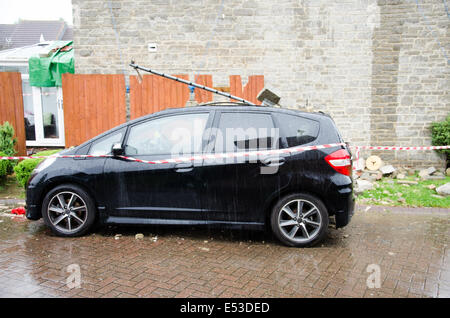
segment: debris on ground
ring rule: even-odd
[[[122,234],[116,234],[114,238],[116,239],[114,240],[119,240],[122,236]]]
[[[24,207],[17,207],[19,208],[15,208],[11,210],[12,215],[13,214],[20,215],[25,215],[26,213],[26,211]]]
[[[371,156],[369,156],[366,161],[366,165],[367,169],[373,171],[377,170],[382,166],[382,162],[381,158],[375,155]]]
[[[419,173],[419,176],[423,179],[428,178],[426,177],[430,176],[436,172],[436,169],[433,167],[429,167],[429,168],[421,170]]]
[[[383,166],[379,169],[382,174],[383,175],[387,175],[391,174],[395,171],[397,170],[391,165],[386,165],[384,166]]]
[[[439,195],[446,196],[450,195],[450,182],[447,183],[437,188],[436,187],[436,191]]]
[[[138,240],[144,239],[144,234],[140,233],[139,233],[135,235],[135,239]]]
[[[355,188],[355,192],[358,193],[360,193],[364,191],[373,189],[373,183],[369,181],[361,179],[358,179],[356,182],[357,187]]]
[[[450,168],[445,169],[432,166],[420,169],[416,169],[410,166],[396,166],[388,163],[378,156],[371,156],[365,160],[361,157],[354,161],[353,172],[354,188],[354,192],[360,201],[368,204],[403,205],[420,206],[441,207],[445,208],[450,206],[448,199],[450,195],[450,187],[445,184],[446,182],[450,184]],[[366,163],[361,166],[360,162]]]
[[[407,180],[400,180],[396,183],[400,184],[411,185],[417,185],[418,183],[417,181]]]

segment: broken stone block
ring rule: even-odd
[[[397,170],[391,165],[386,165],[384,166],[383,166],[379,169],[380,171],[383,175],[387,175],[392,173]]]
[[[447,168],[446,171],[446,175],[449,176],[450,176],[450,168]]]
[[[446,196],[450,195],[450,182],[436,188],[436,191],[439,195]]]
[[[373,185],[372,182],[366,180],[360,179],[359,178],[356,182],[357,186],[356,192],[359,193],[361,193],[365,191],[373,189]]]
[[[398,180],[397,182],[398,184],[411,185],[417,185],[418,183],[417,181],[405,180]]]
[[[406,176],[404,175],[406,174],[400,173],[396,176],[396,178],[402,180],[403,178],[404,180]]]
[[[431,175],[435,172],[436,172],[436,169],[433,167],[429,167],[429,168],[421,170],[419,173],[419,175],[421,178],[425,178]]]
[[[427,180],[444,180],[445,178],[445,176],[441,176],[431,175],[433,176],[428,176],[424,178]]]

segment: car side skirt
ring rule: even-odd
[[[167,219],[147,218],[125,217],[109,216],[103,221],[107,224],[113,224],[120,225],[118,224],[129,225],[196,225],[219,226],[223,226],[240,229],[240,228],[251,229],[265,229],[265,223],[253,222],[231,222],[225,221],[203,220],[174,219]]]

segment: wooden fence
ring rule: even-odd
[[[22,89],[21,73],[13,72],[0,72],[0,125],[7,121],[14,127],[15,132],[15,136],[17,140],[16,149],[18,155],[26,155],[26,143],[24,119],[24,113]]]
[[[242,88],[242,81],[240,75],[230,75],[230,94],[239,97],[243,98],[257,105],[261,105],[261,102],[257,100],[257,96],[260,91],[264,88],[264,75],[255,75],[249,76],[248,82],[244,88]]]
[[[77,74],[71,74],[67,73],[62,75],[64,117],[65,137],[65,146],[68,147],[80,144],[99,134],[108,130],[126,121],[125,79],[123,75]]]
[[[189,98],[189,90],[187,85],[155,75],[144,75],[142,78],[142,83],[139,83],[137,76],[130,76],[130,119],[133,119],[169,108],[184,107]],[[181,75],[173,75],[183,79],[188,79],[188,75],[183,74]]]
[[[125,79],[123,75],[77,74],[67,74],[62,75],[65,140],[65,147],[78,145],[91,138],[126,121],[126,96]],[[144,75],[141,84],[136,76],[130,76],[130,115],[131,119],[163,110],[167,108],[184,107],[189,99],[189,89],[187,85],[154,75]],[[17,148],[18,154],[22,155],[26,153],[25,138],[24,115],[21,77],[19,73],[0,72],[0,122],[9,121],[14,127],[18,141]],[[246,99],[256,104],[261,104],[255,97],[264,86],[264,76],[260,75],[249,76],[249,80],[245,87],[242,87],[241,75],[231,75],[230,80],[230,87],[225,89],[232,94]],[[213,100],[213,94],[200,89],[195,89],[195,100],[199,103],[205,103]],[[213,80],[212,75],[196,75],[193,79],[198,84],[213,87]],[[185,74],[175,76],[188,80],[189,76]]]

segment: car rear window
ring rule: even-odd
[[[278,118],[281,129],[287,141],[288,147],[293,147],[306,144],[312,142],[317,138],[319,130],[319,124],[317,121],[298,116],[285,114],[277,114],[277,118]]]

